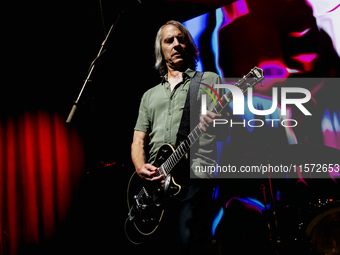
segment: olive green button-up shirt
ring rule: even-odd
[[[182,81],[178,83],[171,92],[170,85],[167,79],[167,75],[163,78],[162,82],[154,87],[145,92],[141,100],[137,122],[134,130],[142,131],[149,134],[150,141],[149,143],[150,147],[149,156],[152,163],[160,146],[166,143],[174,146],[176,142],[178,130],[180,124],[185,103],[191,80],[194,76],[196,71],[188,69],[183,73]],[[219,84],[223,83],[221,77],[212,72],[204,72],[202,78],[201,83],[204,83],[214,87],[214,84]],[[207,101],[208,109],[213,104],[213,100],[207,97]],[[199,90],[198,99],[202,93],[202,90]],[[199,116],[197,116],[197,124],[199,121]],[[204,145],[207,142],[203,142]]]

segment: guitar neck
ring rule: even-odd
[[[194,129],[190,133],[186,138],[177,148],[171,155],[159,168],[158,173],[168,175],[171,171],[203,133],[203,132],[200,128],[200,123],[198,123]],[[237,82],[234,86],[239,87],[244,94],[250,86],[251,88],[264,79],[262,69],[255,67],[245,76]],[[233,96],[230,91],[222,96],[221,102],[217,101],[216,105],[211,111],[217,114],[221,113],[227,105],[233,101]],[[251,81],[248,80],[251,78]]]
[[[186,153],[199,138],[203,133],[203,132],[200,128],[200,124],[199,122],[196,126],[190,133],[183,142],[180,143],[180,144],[177,148],[172,154],[161,166],[159,172],[161,174],[169,174],[170,172],[177,164]],[[217,114],[223,111],[223,110],[232,100],[232,95],[229,91],[228,93],[224,95],[222,99],[221,98],[222,104],[219,101],[216,106],[212,109],[213,112]]]
[[[200,129],[199,124],[191,131],[191,132],[186,138],[185,140],[180,143],[180,144],[167,160],[160,166],[159,173],[162,174],[169,174],[170,172],[176,165],[191,147],[199,138],[202,134],[204,132]]]

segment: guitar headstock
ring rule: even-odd
[[[235,86],[239,87],[242,91],[244,94],[248,89],[248,88],[256,86],[260,82],[262,87],[262,83],[261,82],[264,78],[264,73],[262,69],[255,66],[251,71],[236,83]]]

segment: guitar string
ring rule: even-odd
[[[181,158],[190,147],[200,136],[203,132],[203,131],[199,129],[199,124],[198,124],[193,131],[188,136],[180,145],[179,150],[175,150],[175,161]],[[248,84],[247,83],[248,87],[253,86],[253,85],[258,83],[263,80],[264,76],[263,75],[263,71],[260,69],[262,72],[262,77],[258,77],[258,75],[256,75],[255,71],[253,71],[255,68],[251,70],[248,75],[244,77],[236,84],[234,85],[238,85],[240,86],[246,78],[250,76],[250,74],[254,74],[251,72],[254,72],[257,77],[257,78],[253,76],[253,78],[256,82],[252,85]],[[144,194],[148,195],[145,189],[145,187],[143,187],[137,196],[139,200]],[[226,105],[225,106],[229,104],[232,100],[234,98],[230,97],[229,98],[230,90],[228,94],[227,92],[224,97],[227,101]],[[214,107],[215,113],[218,113],[223,110],[224,106],[219,103],[218,108],[220,108],[218,111],[216,107]],[[163,163],[157,170],[158,174],[160,170],[164,171],[163,167]],[[126,223],[129,218],[126,219],[125,226],[124,225],[126,235],[129,236],[127,234],[126,227]],[[180,157],[177,159],[176,157],[178,152],[181,152],[183,155],[177,155]],[[194,132],[195,132],[197,136],[195,139]],[[132,242],[132,241],[128,236],[128,239]],[[200,132],[197,133],[197,128]],[[242,92],[245,94],[246,90]],[[185,151],[180,151],[183,149]],[[168,162],[166,160],[164,163]],[[169,161],[168,163],[165,165],[168,165]],[[138,244],[140,243],[136,243],[134,244]]]
[[[161,167],[164,172],[164,167],[169,169],[165,169],[165,172],[168,174],[171,170],[177,163],[184,155],[189,149],[192,144],[196,142],[198,138],[202,135],[203,131],[199,128],[199,123],[194,129],[188,136],[188,138],[184,140],[169,158],[157,169],[157,173],[160,174],[159,168],[160,169],[161,169]],[[231,92],[229,91],[223,99],[224,99],[228,100],[226,105],[224,106],[219,103],[221,102],[217,102],[221,108],[222,109],[218,110],[214,107],[215,113],[219,113],[232,101],[231,97],[230,100],[228,96],[232,96]],[[251,75],[253,70],[250,71],[252,72],[250,72],[235,84],[235,86],[241,87],[239,86]],[[143,190],[144,186],[136,197],[140,198],[146,193],[145,189]],[[185,144],[185,142],[189,142],[188,146],[189,148],[184,148],[183,152],[180,151]],[[173,157],[175,157],[178,152],[182,152],[182,155],[177,155],[180,157],[177,159],[173,159]],[[197,137],[196,138],[192,135],[195,131]],[[256,81],[253,85],[258,83],[260,82],[256,80]],[[197,135],[197,128],[200,131]],[[195,140],[191,141],[191,136]],[[247,92],[246,91],[245,89],[243,93]],[[252,78],[256,79],[256,76]],[[258,80],[260,79],[259,77]]]
[[[198,124],[193,131],[189,134],[189,140],[185,139],[174,152],[174,153],[161,165],[165,167],[165,172],[168,174],[171,170],[184,155],[189,149],[192,144],[197,141],[197,139],[201,136],[203,132],[199,128],[199,124]],[[229,91],[223,99],[225,98],[227,101],[224,107],[220,102],[217,103],[220,108],[218,111],[215,106],[213,109],[214,111],[215,109],[215,113],[220,113],[224,108],[228,104],[232,101],[232,93]],[[247,74],[234,85],[240,87],[242,83],[243,84],[246,79],[250,77],[253,73],[252,72],[253,70]],[[190,139],[190,135],[194,133],[195,131],[197,138],[194,137],[194,141],[192,142]],[[189,143],[188,148],[182,148],[185,144],[185,142],[189,142],[190,141],[191,145]],[[197,133],[197,128],[201,132]],[[246,89],[242,92],[245,93]],[[256,79],[256,76],[252,78]],[[257,81],[255,84],[259,83]]]
[[[184,140],[174,152],[162,165],[165,169],[165,172],[168,174],[170,171],[177,163],[183,156],[191,146],[189,142],[192,144],[203,134],[199,128],[199,125],[195,127],[195,128],[191,134],[189,134],[188,138]],[[232,101],[232,93],[229,91],[223,99],[227,101],[223,107],[219,101],[217,107],[221,109],[216,109],[216,107],[212,108],[215,112],[216,113],[220,113],[228,103]],[[239,81],[234,85],[239,87],[251,74],[251,72],[245,76]],[[194,141],[190,141],[190,135],[193,135],[193,132],[196,133],[196,139],[194,136]],[[201,132],[197,132],[197,128],[199,131]],[[188,142],[188,144],[185,143]],[[160,174],[160,172],[157,173]],[[187,145],[186,147],[184,146]]]

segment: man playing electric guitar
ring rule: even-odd
[[[164,186],[165,182],[164,175],[152,164],[160,147],[164,144],[175,146],[178,141],[178,134],[185,104],[190,85],[197,75],[202,75],[199,79],[200,84],[206,84],[212,87],[223,82],[220,76],[212,72],[204,72],[200,74],[195,69],[199,53],[188,30],[180,23],[176,21],[169,21],[158,30],[155,43],[156,68],[163,77],[161,83],[145,92],[141,100],[138,118],[135,128],[131,150],[131,156],[137,174],[144,180],[152,182],[158,182]],[[209,205],[212,195],[212,186],[210,181],[203,176],[196,176],[200,179],[191,180],[187,195],[179,204],[179,234],[184,254],[211,254],[211,238],[210,230],[214,212],[210,210]],[[214,155],[215,136],[209,134],[207,129],[214,119],[221,115],[208,111],[206,115],[190,116],[197,120],[203,133],[197,142],[197,157],[190,159],[191,169],[195,165],[207,165],[212,164]],[[151,163],[147,163],[145,150],[148,139],[150,148],[149,154]],[[188,175],[191,170],[189,166],[188,169],[180,169],[180,174]],[[207,104],[207,109],[214,102],[210,100]],[[199,103],[200,97],[201,90],[196,96]]]

